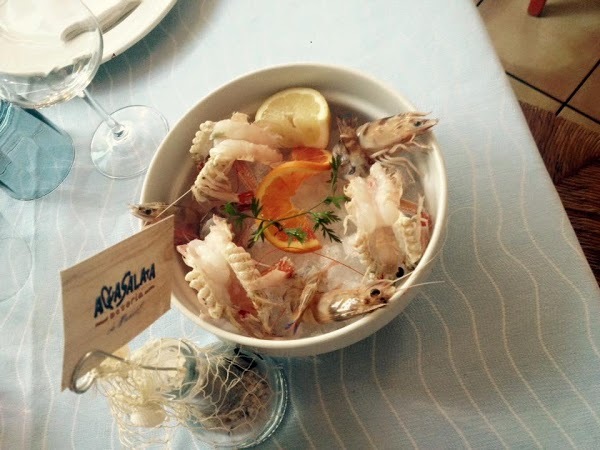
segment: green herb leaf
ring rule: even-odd
[[[231,202],[229,202],[224,205],[224,212],[229,215],[234,224],[238,229],[241,228],[243,221],[247,216],[238,210],[235,204]]]
[[[265,229],[272,225],[270,224],[272,223],[262,220],[259,224],[257,228],[251,235],[247,244],[248,248],[252,247],[254,244],[260,240],[264,242],[265,236],[264,238],[264,233]]]
[[[309,235],[302,229],[300,228],[284,228],[283,231],[288,237],[288,247],[294,239],[300,242],[300,243],[304,243]]]
[[[316,225],[325,224],[329,224],[340,221],[340,217],[336,215],[333,211],[325,211],[321,212],[309,212],[310,217],[315,223]]]
[[[323,234],[323,236],[328,238],[332,241],[341,242],[341,239],[337,236],[332,228],[327,226],[333,223],[342,220],[332,211],[325,211],[323,212],[310,212],[309,214],[314,223],[313,228],[314,231],[321,230]]]
[[[254,197],[253,197],[251,201],[251,209],[252,213],[255,218],[259,218],[258,217],[262,209],[262,204],[261,206],[259,200]]]
[[[342,163],[342,159],[341,155],[334,155],[331,161],[331,175],[328,181],[331,185],[332,192],[335,192],[337,185],[339,169]]]
[[[237,208],[234,203],[230,202],[229,202],[224,205],[224,212],[231,216],[236,216],[240,214],[239,210]]]
[[[350,201],[350,198],[344,195],[341,195],[337,196],[333,195],[325,198],[323,201],[324,204],[329,205],[333,204],[336,208],[340,209],[343,203]]]
[[[334,230],[321,223],[322,224],[319,224],[315,223],[314,230],[320,229],[321,230],[324,237],[329,238],[330,241],[334,241],[340,243],[341,243],[341,239],[335,234]]]

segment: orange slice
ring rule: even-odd
[[[297,161],[306,161],[315,163],[325,165],[327,170],[331,167],[332,154],[328,150],[319,148],[305,147],[297,147],[292,150],[291,155],[291,159]]]
[[[297,239],[289,237],[286,233],[275,226],[271,226],[265,229],[264,234],[265,238],[276,247],[284,251],[295,253],[307,253],[321,248],[321,244],[314,234],[312,221],[305,215],[301,215],[302,211],[294,206],[291,200],[304,181],[311,177],[328,170],[329,165],[310,161],[290,161],[280,165],[267,174],[259,184],[256,195],[262,207],[260,218],[264,220],[277,220],[283,228],[288,229],[300,228],[306,235],[306,239],[301,242]]]

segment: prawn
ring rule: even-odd
[[[252,284],[252,289],[254,290],[265,289],[278,286],[286,279],[290,278],[294,275],[295,267],[292,261],[287,257],[283,257],[271,267],[261,274],[260,278],[254,280]]]
[[[224,139],[231,139],[247,141],[256,144],[267,145],[271,147],[279,148],[282,140],[281,136],[266,127],[253,123],[249,123],[249,116],[242,113],[234,112],[230,119],[225,119],[217,122],[209,121],[202,122],[192,141],[192,145],[189,151],[193,159],[197,165],[203,164],[209,156],[210,149]]]
[[[344,147],[337,147],[334,153],[342,156],[342,164],[351,166],[346,174],[364,176],[368,173],[369,162],[379,161],[389,167],[403,166],[410,168],[415,173],[419,173],[417,168],[408,158],[398,155],[399,150],[407,150],[413,146],[425,149],[429,147],[416,139],[438,123],[438,119],[425,119],[426,113],[416,112],[408,112],[365,123],[356,128],[356,118],[338,118],[338,126],[340,134],[340,141]],[[345,152],[339,149],[345,149]]]
[[[360,147],[371,157],[375,157],[382,152],[392,154],[398,149],[406,149],[411,145],[423,148],[428,147],[415,140],[417,137],[423,134],[439,122],[437,119],[426,119],[427,113],[415,112],[408,112],[365,123],[356,129],[356,134]]]
[[[300,294],[298,307],[296,313],[291,322],[286,328],[292,328],[293,333],[295,333],[303,316],[313,301],[318,292],[319,285],[322,281],[327,270],[313,270],[307,275],[305,284]]]
[[[236,245],[232,242],[229,242],[222,251],[224,256],[246,293],[253,305],[257,316],[265,332],[271,335],[274,334],[273,317],[274,308],[279,305],[269,299],[263,288],[265,287],[265,280],[256,267],[256,263],[245,249]]]
[[[401,175],[397,172],[390,173],[377,162],[371,166],[369,177],[364,178],[356,177],[351,179],[344,191],[345,195],[351,200],[345,203],[347,215],[344,221],[344,230],[346,234],[348,221],[352,221],[356,227],[356,234],[353,247],[360,260],[366,267],[366,273],[376,277],[389,278],[394,277],[402,258],[401,248],[393,232],[392,226],[401,214],[399,206],[403,191]]]
[[[227,159],[248,161],[253,162],[257,162],[274,167],[283,161],[282,155],[277,149],[264,144],[257,144],[249,141],[234,139],[224,139],[215,145],[209,152],[210,157],[214,157],[219,156]]]
[[[227,308],[231,307],[231,301],[227,287],[230,283],[231,277],[231,271],[226,260],[218,249],[226,243],[222,236],[212,232],[212,227],[211,232],[204,240],[196,239],[187,244],[178,246],[177,249],[182,256],[185,264],[193,269],[185,275],[185,279],[193,289],[197,290],[197,298],[202,306],[206,308],[210,317],[217,319],[221,318]]]
[[[200,203],[208,202],[212,199],[218,199],[225,202],[237,200],[237,196],[232,190],[230,182],[227,175],[232,167],[234,159],[222,158],[217,156],[208,159],[198,174],[191,190],[197,202]]]
[[[197,297],[201,304],[207,311],[210,317],[217,319],[235,317],[235,311],[240,308],[235,308],[231,300],[230,292],[236,290],[232,284],[235,278],[229,264],[222,250],[231,241],[231,235],[228,229],[224,229],[218,219],[214,224],[210,226],[210,230],[204,240],[196,239],[185,245],[181,245],[176,248],[182,256],[185,264],[193,269],[185,275],[185,279],[193,289],[197,290]],[[240,303],[238,296],[236,294],[236,302]]]
[[[211,137],[215,123],[211,121],[206,121],[201,124],[192,141],[192,145],[189,151],[194,161],[198,166],[204,163],[208,157],[209,151],[212,147]]]
[[[144,224],[151,224],[161,216],[164,214],[171,215],[168,213],[175,214],[179,214],[182,207],[176,205],[172,205],[162,202],[148,202],[146,203],[129,205],[130,212],[136,217],[144,221]]]
[[[219,121],[214,124],[210,137],[216,144],[225,139],[231,139],[247,141],[255,144],[266,145],[270,147],[277,148],[281,147],[282,141],[282,137],[273,131],[267,126],[249,122],[249,116],[243,113],[235,112],[231,118]]]
[[[233,165],[236,160],[256,162],[271,166],[276,165],[282,161],[281,153],[277,149],[261,144],[255,144],[247,141],[231,139],[226,139],[221,141],[209,151],[209,157],[197,176],[192,189],[195,199],[200,203],[216,199],[226,202],[237,202],[237,194],[233,192],[228,175]]]
[[[423,197],[420,196],[415,214],[409,217],[401,214],[398,219],[394,224],[392,228],[397,241],[402,247],[405,258],[405,263],[408,268],[414,268],[420,259],[427,244],[429,239],[428,234],[428,220],[423,219],[422,208],[423,210]]]
[[[306,312],[310,310],[315,321],[320,324],[324,324],[349,320],[369,313],[385,306],[396,291],[394,284],[398,280],[373,280],[352,289],[335,289],[322,294],[316,290],[321,278],[320,272],[312,275],[306,286],[302,301],[293,320],[289,325],[295,332]]]
[[[272,336],[274,332],[273,316],[276,309],[285,306],[270,299],[265,289],[278,284],[293,274],[294,268],[289,259],[283,259],[272,269],[277,272],[261,274],[257,267],[257,263],[245,249],[234,243],[230,224],[224,218],[213,216],[209,232],[205,239],[193,241],[184,248],[177,248],[184,257],[184,262],[195,270],[186,275],[186,279],[194,289],[198,290],[198,297],[202,299],[213,318],[221,318],[226,309],[229,317],[235,317],[235,309],[232,304],[230,292],[233,288],[234,281],[240,284],[244,296],[251,302],[251,306],[245,305],[243,310],[258,319],[264,333]],[[221,284],[219,292],[211,282],[218,279]],[[252,324],[252,328],[243,327],[256,335],[256,326]],[[240,305],[239,288],[236,294],[236,303]],[[244,325],[250,324],[253,319],[244,318]],[[234,323],[242,324],[236,317]],[[231,277],[224,275],[231,273]]]
[[[199,224],[203,223],[205,216],[201,212],[194,208],[189,206],[179,206],[174,203],[170,204],[162,202],[149,202],[147,203],[129,205],[130,212],[136,217],[142,220],[145,226],[156,222],[170,215],[174,215],[175,219],[175,226],[174,239],[175,245],[181,245],[199,237]]]

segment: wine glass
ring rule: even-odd
[[[162,115],[152,108],[145,106],[129,106],[109,114],[92,98],[86,88],[93,78],[101,63],[103,48],[102,32],[96,19],[87,7],[79,0],[0,0],[0,98],[26,108],[42,108],[80,96],[101,117],[102,122],[95,132],[91,142],[91,159],[100,172],[110,178],[129,178],[142,174],[147,168],[153,154],[168,130],[168,125]]]

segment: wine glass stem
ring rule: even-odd
[[[83,99],[101,118],[107,125],[110,128],[114,138],[117,139],[124,137],[127,131],[125,127],[121,124],[112,118],[110,114],[97,102],[95,100],[85,88],[81,95]]]

